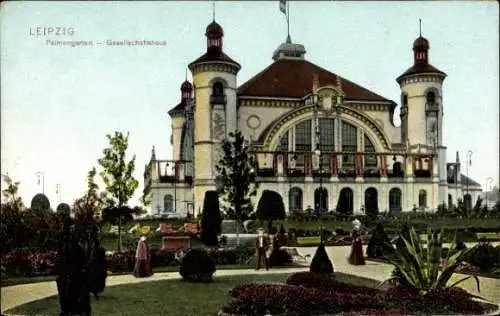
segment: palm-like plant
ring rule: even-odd
[[[414,288],[424,295],[445,287],[452,276],[456,271],[462,261],[476,247],[460,250],[456,250],[456,235],[453,243],[447,255],[446,259],[447,265],[440,274],[439,271],[442,252],[442,247],[443,229],[440,233],[428,229],[427,236],[428,244],[427,249],[423,248],[419,237],[413,227],[410,231],[409,241],[401,235],[401,238],[407,247],[398,249],[396,253],[396,258],[389,259],[392,264],[398,269],[400,273],[381,283],[381,285],[394,280],[396,278],[404,278],[401,282]],[[448,286],[453,287],[470,278],[475,278],[479,293],[480,290],[478,277],[474,275],[470,275]]]

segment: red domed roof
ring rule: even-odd
[[[430,46],[429,43],[429,41],[425,38],[421,36],[414,41],[413,45],[413,49],[416,50],[416,49],[423,50],[428,50]]]
[[[223,37],[223,30],[221,26],[217,23],[214,21],[208,25],[206,29],[206,34],[204,34],[208,37]]]
[[[192,91],[192,84],[187,80],[183,82],[181,86],[181,91],[183,92],[187,92]]]

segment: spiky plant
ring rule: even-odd
[[[399,283],[406,284],[415,289],[424,295],[440,289],[446,287],[448,282],[457,269],[459,265],[463,260],[475,247],[468,249],[456,250],[456,235],[446,259],[447,265],[440,274],[439,272],[442,250],[443,229],[440,233],[428,229],[427,236],[428,244],[427,249],[423,248],[419,237],[413,227],[410,231],[409,241],[401,235],[401,239],[404,243],[406,247],[397,250],[395,260],[390,258],[390,262],[399,270],[398,274],[381,283],[382,285],[388,282],[392,282],[397,278],[403,279]],[[448,286],[453,287],[470,278],[475,278],[479,293],[480,290],[478,277],[474,275],[470,275]]]

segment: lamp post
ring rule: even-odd
[[[469,167],[471,164],[471,158],[473,153],[470,149],[467,153],[466,158],[466,173],[467,171],[466,195],[468,199],[466,207],[468,211],[470,208],[469,206],[471,202],[471,198],[469,194],[469,181],[470,183],[469,176]]]
[[[485,196],[486,208],[488,208],[488,192],[491,188],[491,183],[493,182],[493,178],[492,177],[488,177],[486,180],[486,191]]]
[[[42,180],[42,194],[44,194],[44,172],[38,171],[36,174],[38,181],[38,185],[40,185],[40,177]]]

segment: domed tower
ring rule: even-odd
[[[447,75],[433,66],[429,62],[429,53],[430,45],[428,40],[422,36],[420,31],[420,36],[413,42],[414,64],[396,79],[401,89],[401,142],[407,145],[407,151],[412,152],[423,149],[428,153],[437,153],[436,160],[430,166],[437,164],[437,168],[431,167],[432,182],[439,185],[439,194],[433,194],[432,202],[428,204],[432,209],[436,204],[447,200],[446,149],[442,144],[443,124],[443,109],[442,84]],[[412,170],[409,165],[407,170]]]
[[[194,115],[194,143],[195,163],[194,167],[195,173],[194,187],[195,203],[194,208],[196,213],[201,211],[206,190],[215,190],[215,166],[222,155],[221,142],[230,132],[234,132],[237,128],[237,99],[236,95],[237,83],[237,74],[242,67],[223,52],[223,39],[224,33],[222,28],[215,20],[206,27],[207,49],[205,54],[189,64],[189,68],[192,73],[196,104]]]
[[[179,104],[178,104],[168,112],[171,118],[171,127],[172,131],[171,138],[171,142],[173,153],[173,160],[180,160],[181,153],[181,149],[182,131],[184,126],[185,120],[185,111],[188,104],[192,99],[193,86],[187,79],[182,83],[180,88],[181,92],[181,99]]]

